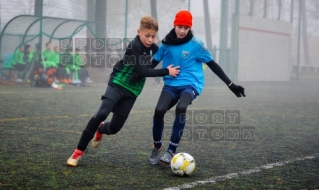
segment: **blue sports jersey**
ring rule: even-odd
[[[178,45],[174,45],[162,44],[154,55],[154,59],[159,62],[163,60],[163,68],[165,68],[172,64],[172,65],[176,66],[180,66],[180,74],[176,77],[172,77],[168,75],[164,77],[164,85],[175,86],[181,86],[192,85],[195,90],[200,94],[204,86],[204,79],[203,64],[213,60],[213,58],[209,51],[204,47],[204,43],[199,39],[194,37],[190,41],[184,44]]]

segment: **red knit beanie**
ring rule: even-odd
[[[190,28],[192,28],[192,15],[189,11],[185,10],[181,10],[183,11],[178,12],[175,17],[174,23],[174,27],[177,26],[186,26]]]

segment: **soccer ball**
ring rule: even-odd
[[[194,171],[196,166],[194,158],[189,154],[187,153],[178,153],[172,158],[171,163],[171,168],[174,174],[181,176],[187,176],[192,175],[192,174]]]

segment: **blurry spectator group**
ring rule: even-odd
[[[89,73],[83,62],[83,58],[81,54],[80,55],[81,51],[78,47],[73,54],[73,48],[69,45],[65,50],[65,52],[59,52],[59,47],[55,45],[52,52],[51,47],[51,42],[46,42],[46,48],[40,56],[39,53],[40,47],[38,43],[33,51],[32,47],[29,44],[21,45],[14,53],[11,58],[11,64],[12,70],[17,70],[16,82],[30,82],[32,86],[41,87],[52,87],[56,89],[62,89],[60,84],[72,84],[78,86],[83,86],[87,83],[91,83],[93,82],[90,78]]]

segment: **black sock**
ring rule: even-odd
[[[162,146],[162,135],[164,127],[164,119],[159,119],[155,118],[155,115],[153,118],[153,129],[152,127],[153,135],[153,140],[154,146],[158,149],[160,149]]]
[[[174,120],[173,128],[171,136],[169,145],[168,150],[170,150],[174,153],[176,152],[177,146],[178,146],[180,141],[183,134],[183,132],[186,122],[186,115],[184,114],[180,114],[182,115],[176,115],[175,122]]]
[[[88,123],[85,129],[84,129],[79,142],[77,148],[78,149],[82,151],[84,151],[86,148],[91,139],[93,138],[96,131],[101,122],[96,119],[92,117]]]

